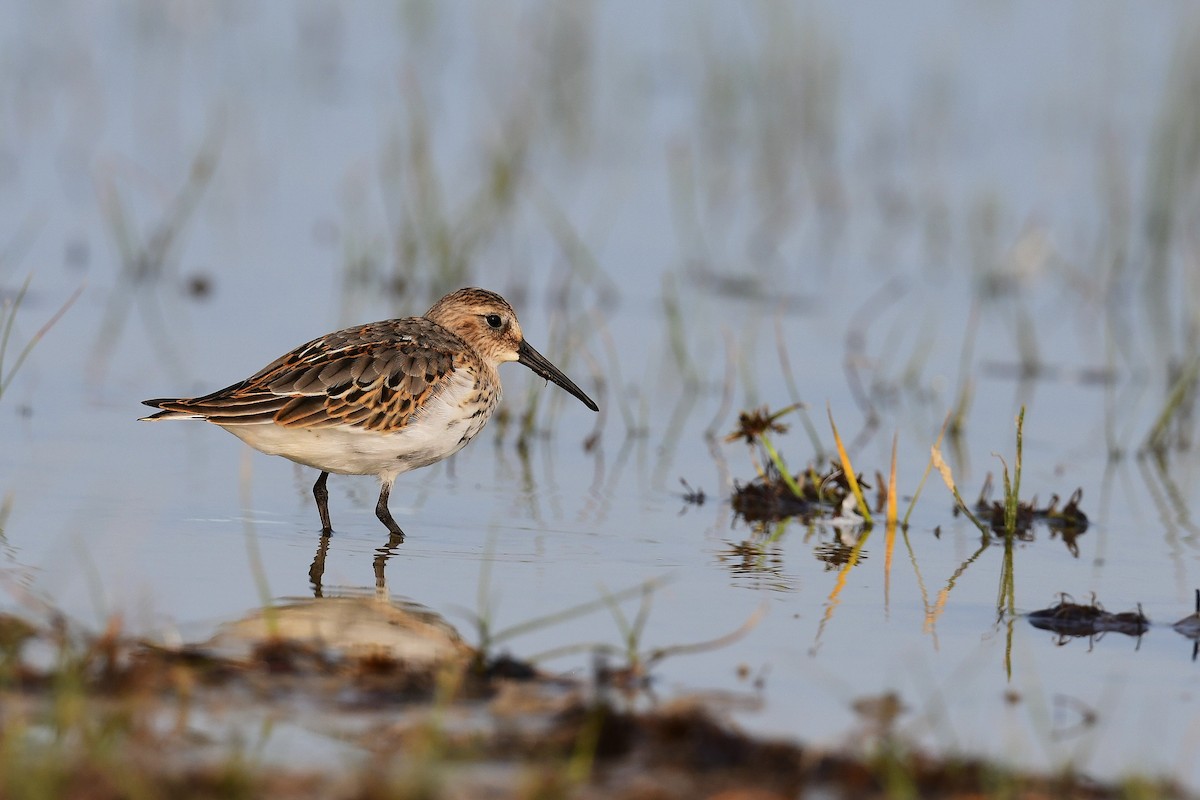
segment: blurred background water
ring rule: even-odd
[[[935,475],[889,565],[878,530],[846,570],[844,532],[819,524],[760,529],[734,517],[727,497],[755,474],[747,446],[724,441],[740,409],[807,402],[820,453],[795,414],[777,443],[794,468],[829,457],[828,405],[867,479],[886,469],[898,433],[900,493],[914,492],[945,414],[959,408],[963,428],[946,453],[968,498],[1013,455],[1016,412],[1026,406],[1023,495],[1082,494],[1092,525],[1072,550],[1044,527],[1013,553],[1016,609],[1051,606],[1062,592],[1169,623],[1191,612],[1197,566],[1194,393],[1198,360],[1196,224],[1200,197],[1200,24],[1189,3],[918,2],[898,8],[829,3],[409,2],[386,3],[9,3],[0,8],[0,286],[13,327],[0,377],[6,381],[17,354],[78,289],[82,292],[7,383],[0,404],[4,604],[27,611],[49,605],[90,626],[119,614],[133,631],[193,639],[273,598],[312,594],[309,569],[320,546],[310,470],[259,455],[209,425],[138,425],[142,398],[208,392],[246,376],[294,345],[343,325],[422,312],[446,290],[465,284],[495,288],[516,305],[527,337],[602,405],[599,417],[518,367],[503,368],[506,413],[452,461],[401,478],[391,509],[409,535],[383,567],[388,591],[433,608],[470,632],[468,608],[502,627],[660,577],[642,643],[645,649],[708,640],[738,628],[764,604],[767,616],[736,644],[667,660],[655,669],[657,697],[689,691],[733,693],[741,725],[825,745],[859,740],[866,729],[854,701],[895,690],[906,707],[897,730],[940,752],[966,751],[1038,768],[1070,763],[1104,778],[1132,771],[1173,774],[1196,786],[1200,723],[1192,643],[1168,629],[1063,642],[997,610],[1003,547],[984,548]],[[333,477],[323,593],[370,591],[385,535],[373,515],[374,480]],[[604,611],[504,643],[523,658],[564,645],[620,642],[617,620]],[[580,650],[543,666],[586,676],[592,661]],[[687,504],[680,478],[706,493],[704,505]]]

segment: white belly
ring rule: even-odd
[[[477,407],[467,405],[470,393],[469,387],[456,386],[429,401],[429,405],[412,418],[406,427],[392,434],[349,427],[327,427],[319,428],[285,427],[272,423],[221,426],[262,453],[282,456],[293,461],[327,472],[358,475],[375,474],[388,483],[401,473],[432,464],[458,452],[485,424],[496,404],[492,403],[482,413],[472,416]]]

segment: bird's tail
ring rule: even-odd
[[[206,415],[188,407],[188,398],[162,398],[143,401],[143,404],[155,408],[164,409],[157,413],[139,419],[139,421],[153,421],[169,419],[205,419]]]

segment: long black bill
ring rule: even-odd
[[[526,342],[522,341],[518,349],[518,363],[525,365],[542,378],[553,381],[561,387],[580,400],[589,408],[594,411],[598,411],[598,405],[589,397],[564,374],[548,360]]]

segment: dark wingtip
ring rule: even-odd
[[[172,405],[187,401],[187,398],[158,398],[140,401],[145,405],[156,408],[164,408],[169,405]]]

